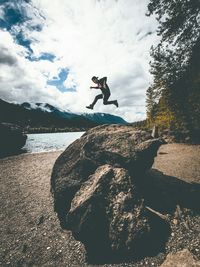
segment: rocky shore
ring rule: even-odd
[[[1,223],[0,260],[0,266],[62,266],[99,266],[100,263],[88,263],[87,258],[85,256],[87,252],[82,242],[76,241],[69,230],[63,230],[60,226],[59,221],[53,210],[53,200],[50,191],[50,180],[52,169],[57,158],[61,156],[61,152],[52,152],[50,153],[45,153],[21,155],[0,159],[0,170],[1,190],[0,195],[1,215],[0,219]],[[180,259],[179,262],[184,259],[193,259],[196,265],[190,266],[199,266],[196,260],[200,259],[200,242],[199,237],[200,231],[199,227],[200,223],[200,218],[198,210],[198,205],[192,198],[193,194],[184,194],[189,192],[198,189],[200,182],[200,146],[196,145],[172,144],[165,144],[160,147],[149,175],[149,181],[154,181],[155,177],[159,176],[160,181],[166,181],[170,188],[171,195],[183,196],[178,199],[172,199],[178,201],[173,210],[163,210],[158,206],[150,204],[151,195],[149,193],[148,207],[150,213],[158,212],[156,216],[163,220],[169,225],[170,229],[162,251],[158,251],[155,255],[148,255],[141,258],[122,261],[114,264],[111,262],[102,263],[102,266],[159,266],[164,263],[166,256],[168,261],[174,256],[169,253],[179,253],[175,257]],[[190,250],[181,252],[184,248]],[[181,183],[177,182],[177,177]],[[166,261],[164,266],[168,266]],[[113,168],[119,168],[118,165]]]

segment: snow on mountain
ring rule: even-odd
[[[51,105],[47,103],[35,103],[25,102],[21,104],[21,106],[29,110],[32,110],[37,109],[41,110],[45,112],[51,112],[56,111],[56,110],[60,112],[65,113],[65,112],[73,114],[70,110],[67,109],[67,110],[62,109]]]
[[[105,124],[126,124],[127,122],[120,117],[114,115],[103,113],[73,113],[67,110],[67,111],[61,109],[51,105],[47,103],[30,103],[26,102],[22,104],[18,104],[10,103],[0,99],[0,121],[14,123],[23,127],[42,128],[40,127],[53,128],[57,128],[61,129],[66,127],[71,128],[75,127],[76,129],[81,128],[81,129],[94,127],[98,125]]]
[[[32,110],[39,109],[45,112],[50,112],[52,111],[47,104],[43,103],[28,103],[26,102],[21,105],[22,106],[26,109],[28,110]]]
[[[64,110],[60,108],[58,108],[47,103],[30,103],[26,102],[20,105],[26,109],[31,110],[38,110],[54,114],[59,117],[68,119],[72,120],[73,119],[83,118],[91,121],[98,124],[110,124],[114,123],[119,124],[126,124],[127,122],[122,118],[121,117],[105,113],[73,113],[69,110]]]

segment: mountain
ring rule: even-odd
[[[64,128],[70,130],[70,129],[75,130],[91,128],[92,127],[103,124],[126,124],[127,122],[120,117],[109,114],[103,113],[90,113],[92,114],[84,113],[78,113],[80,114],[73,113],[68,110],[63,110],[59,108],[53,106],[47,103],[30,103],[26,102],[22,104],[9,103],[1,99],[0,100],[0,122],[8,122],[17,124],[21,126],[25,129],[34,129],[39,129],[43,128],[50,129],[55,131]]]
[[[81,115],[88,119],[99,124],[127,124],[127,122],[125,120],[118,116],[110,115],[112,114],[98,113],[84,113]]]

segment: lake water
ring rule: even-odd
[[[51,133],[31,134],[27,134],[28,138],[27,139],[26,144],[23,148],[23,150],[29,153],[45,152],[50,151],[60,150],[64,149],[74,141],[80,137],[85,133],[83,132],[70,132],[66,133]]]

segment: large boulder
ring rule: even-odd
[[[71,230],[75,238],[83,242],[89,255],[96,257],[95,251],[102,251],[98,258],[104,258],[109,255],[120,256],[136,254],[146,250],[150,251],[157,246],[161,251],[166,232],[169,232],[169,228],[166,222],[154,213],[145,208],[143,196],[136,186],[144,174],[152,165],[158,149],[163,142],[158,139],[153,139],[150,135],[143,131],[136,130],[132,127],[128,126],[110,125],[105,125],[91,129],[80,138],[70,145],[57,159],[53,168],[51,180],[51,188],[54,198],[54,207],[60,221],[62,228]]]
[[[25,144],[26,143],[27,135],[23,134],[23,133],[22,129],[18,126],[14,124],[8,123],[0,123],[0,155],[4,155],[16,152],[17,151],[22,148]]]
[[[90,175],[94,174],[97,168],[103,165],[108,164],[114,167],[120,167],[128,170],[131,177],[133,176],[137,178],[142,176],[152,165],[158,149],[162,142],[160,139],[151,139],[150,135],[143,131],[138,131],[129,126],[111,125],[103,125],[92,129],[87,132],[80,138],[74,142],[59,156],[54,165],[51,178],[51,188],[54,198],[54,207],[63,228],[68,228],[66,222],[66,217],[71,205],[71,202],[75,194],[80,188],[83,183],[88,180]]]

